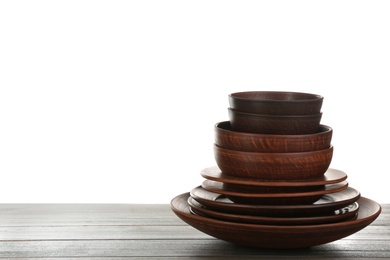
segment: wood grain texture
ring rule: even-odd
[[[239,258],[266,259],[298,259],[305,258],[328,259],[361,259],[390,258],[390,205],[382,205],[383,209],[381,215],[368,227],[346,238],[331,243],[302,250],[265,250],[249,248],[234,245],[211,237],[185,224],[172,213],[169,205],[82,204],[1,204],[0,209],[0,259],[43,259],[47,260],[62,259],[81,259],[85,260],[98,259],[181,259],[235,259]]]

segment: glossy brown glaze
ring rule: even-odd
[[[267,180],[277,180],[281,181],[286,180],[300,180],[317,178],[324,175],[328,168],[331,162],[333,154],[333,146],[327,149],[309,152],[291,153],[265,153],[245,152],[226,149],[219,147],[214,144],[214,154],[216,162],[218,166],[224,174],[236,177],[245,178],[249,178]]]
[[[333,131],[331,127],[323,125],[320,125],[316,133],[310,134],[294,135],[261,134],[233,131],[229,121],[224,121],[216,124],[215,123],[214,130],[215,143],[219,146],[223,148],[234,150],[252,152],[301,152],[319,150],[325,149],[330,147],[332,138]]]
[[[311,115],[269,115],[238,112],[228,107],[228,114],[231,124],[232,130],[243,132],[265,134],[279,134],[283,135],[304,134],[310,134],[317,133],[319,128],[322,116],[322,113]]]
[[[266,91],[248,91],[244,92],[238,92],[230,94],[228,97],[230,107],[238,111],[250,113],[277,115],[303,115],[316,114],[320,113],[323,101],[323,97],[317,94],[294,92]]]

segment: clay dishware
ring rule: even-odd
[[[230,107],[238,111],[250,113],[274,115],[307,115],[320,113],[323,101],[323,97],[316,94],[296,92],[266,91],[247,91],[245,92],[239,92],[233,93],[228,96]]]
[[[328,168],[324,175],[317,178],[301,180],[287,181],[265,181],[257,179],[243,178],[239,178],[230,176],[222,173],[218,166],[211,166],[203,169],[200,174],[203,178],[216,181],[222,182],[226,184],[245,185],[255,186],[262,187],[273,187],[287,189],[287,190],[294,187],[299,188],[309,187],[316,186],[322,186],[328,184],[338,183],[343,181],[347,179],[347,174],[343,171],[331,168]]]
[[[185,193],[175,197],[171,202],[171,209],[178,217],[191,226],[209,235],[235,244],[252,247],[280,249],[305,248],[331,242],[343,238],[363,229],[374,221],[379,215],[381,211],[381,206],[374,201],[367,198],[361,197],[357,202],[359,205],[359,211],[356,219],[343,221],[334,223],[313,225],[269,225],[240,223],[228,221],[223,221],[215,219],[192,214],[188,203],[189,193]]]
[[[331,127],[324,125],[320,125],[315,133],[312,134],[292,135],[259,134],[234,131],[232,129],[229,121],[225,121],[215,124],[214,128],[215,144],[223,148],[234,150],[252,152],[301,152],[319,150],[325,149],[330,147],[332,138],[333,131]]]
[[[333,146],[326,149],[306,152],[288,153],[267,153],[247,152],[225,149],[214,144],[214,156],[218,166],[224,174],[236,177],[249,178],[267,180],[277,180],[281,181],[286,180],[301,180],[317,178],[324,175],[328,168],[331,162],[333,154]]]
[[[271,217],[261,216],[245,215],[228,213],[220,212],[209,209],[195,200],[191,197],[188,197],[188,202],[191,211],[195,214],[222,220],[224,220],[241,223],[263,224],[274,225],[298,225],[319,224],[332,223],[354,218],[357,216],[358,208],[359,207],[356,202],[348,206],[336,211],[332,214],[324,216],[294,217]]]
[[[348,182],[344,181],[339,183],[320,186],[314,189],[305,190],[298,190],[297,192],[280,190],[271,193],[268,189],[263,193],[264,187],[260,187],[257,191],[259,187],[255,187],[243,185],[237,185],[242,188],[238,188],[236,184],[232,187],[220,182],[208,180],[206,180],[202,183],[202,187],[206,190],[224,195],[232,201],[237,203],[257,205],[261,204],[264,205],[298,205],[311,204],[320,199],[324,195],[339,192],[348,188]]]
[[[241,112],[228,108],[228,113],[232,128],[234,131],[254,133],[265,134],[284,134],[288,135],[293,134],[313,134],[317,132],[319,127],[322,116],[322,113],[307,115],[272,115],[260,114]]]
[[[347,206],[357,201],[361,196],[360,192],[354,188],[350,187],[339,192],[332,193],[323,195],[320,199],[312,204],[298,205],[270,205],[258,204],[260,205],[248,204],[234,203],[224,195],[208,191],[200,186],[194,188],[190,191],[191,197],[206,207],[215,211],[238,214],[267,216],[280,217],[303,217],[325,215],[334,214],[334,211]]]

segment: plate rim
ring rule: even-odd
[[[222,195],[204,190],[201,186],[197,186],[190,191],[190,195],[201,204],[205,204],[211,208],[224,208],[223,212],[236,212],[234,213],[245,211],[272,211],[273,213],[277,212],[280,214],[291,214],[291,212],[295,212],[296,210],[309,211],[315,213],[321,211],[330,211],[335,210],[342,207],[350,204],[356,201],[361,197],[361,193],[357,190],[351,187],[348,188],[340,192],[341,193],[350,191],[354,192],[354,196],[344,200],[327,202],[323,203],[303,205],[266,205],[258,204],[260,205],[243,204],[235,203],[230,200],[223,195]],[[216,198],[215,200],[211,200],[197,196],[195,193],[198,189],[215,196]],[[338,193],[333,194],[327,194],[322,196],[322,199],[333,196]],[[221,197],[228,200],[230,201],[228,202],[217,201]]]
[[[224,174],[219,168],[218,166],[211,166],[202,170],[200,174],[203,178],[211,180],[224,182],[234,184],[238,184],[256,186],[274,187],[278,186],[289,187],[314,186],[318,186],[340,182],[345,180],[349,177],[346,173],[340,170],[332,168],[328,168],[324,175],[318,178],[312,179],[302,180],[280,181],[267,181],[258,179],[244,178],[235,177]],[[335,179],[334,178],[329,180],[323,179],[332,174],[341,175]],[[218,173],[211,173],[208,171],[214,171]]]
[[[222,217],[231,218],[245,218],[248,220],[259,221],[253,224],[261,224],[262,220],[264,223],[262,224],[271,223],[279,223],[279,225],[308,225],[301,222],[312,222],[316,221],[317,222],[333,220],[331,221],[337,221],[337,219],[347,220],[356,216],[357,216],[359,208],[359,203],[355,202],[346,207],[348,207],[352,205],[354,206],[354,210],[343,214],[337,214],[335,210],[332,215],[307,216],[305,217],[276,217],[268,216],[246,215],[248,214],[242,215],[233,213],[229,213],[216,211],[209,209],[200,203],[190,196],[189,195],[187,202],[190,208],[194,211],[198,210],[202,213],[206,215],[205,217],[220,217],[220,220],[225,220],[229,221],[228,219],[222,219]],[[191,200],[196,201],[194,202],[200,204],[199,206],[194,204]],[[250,223],[248,222],[242,222],[245,223]],[[192,209],[195,207],[197,209]],[[346,208],[344,206],[342,209]],[[230,221],[235,222],[233,220]]]
[[[204,180],[201,185],[204,189],[212,192],[227,196],[233,196],[245,198],[297,198],[315,196],[323,195],[338,192],[348,188],[349,184],[346,180],[338,183],[324,185],[328,187],[322,190],[314,191],[299,192],[283,193],[262,193],[242,192],[225,190],[221,187],[216,188],[211,186],[213,184],[221,186],[224,183],[220,182],[211,180]]]

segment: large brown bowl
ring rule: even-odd
[[[318,114],[320,113],[323,101],[323,97],[316,94],[295,92],[261,91],[248,91],[242,92],[233,93],[228,96],[230,107],[238,111],[252,113],[274,115],[303,115]]]
[[[293,135],[283,135],[263,134],[249,133],[233,131],[229,121],[224,121],[215,124],[214,128],[215,144],[223,148],[234,150],[252,152],[301,152],[319,150],[325,149],[330,147],[332,138],[333,131],[331,127],[324,125],[320,125],[316,133],[311,134]]]
[[[281,134],[285,135],[300,134],[313,134],[318,132],[322,115],[322,113],[306,115],[274,115],[258,114],[242,112],[237,111],[231,108],[227,108],[232,130],[243,132],[265,134]]]
[[[288,180],[301,180],[317,178],[324,175],[328,168],[331,162],[333,154],[333,145],[326,149],[306,152],[286,153],[268,153],[246,152],[233,150],[222,148],[214,144],[214,155],[217,165],[224,174],[236,177],[260,179],[265,180],[277,180],[281,181]]]

